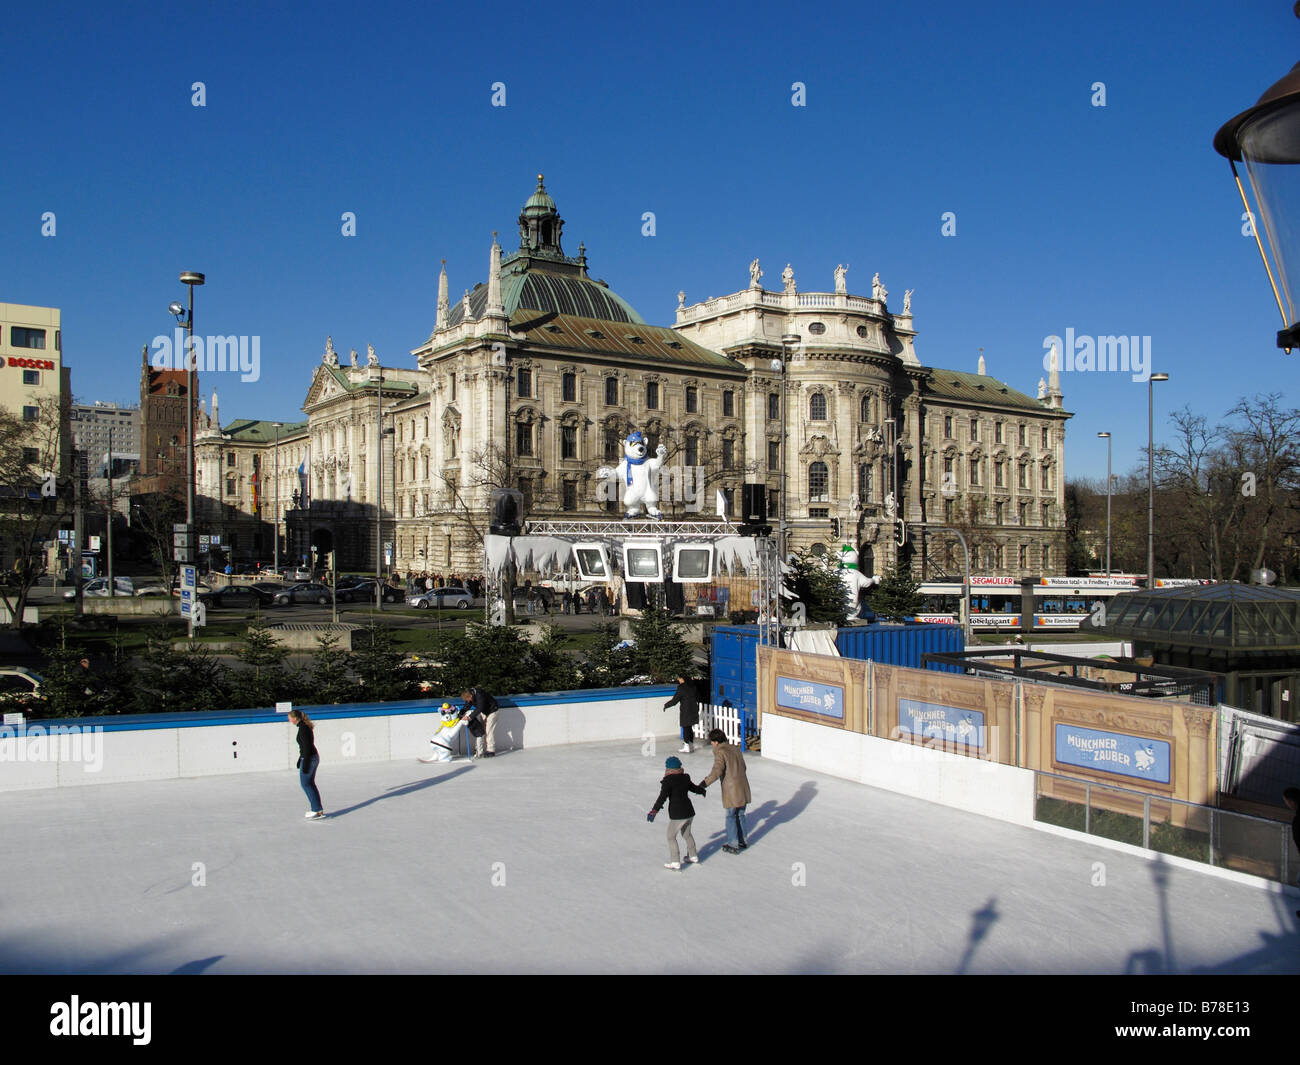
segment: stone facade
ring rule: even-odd
[[[800,292],[788,266],[779,293],[764,290],[756,260],[747,289],[689,306],[681,293],[673,327],[650,326],[604,282],[591,278],[584,245],[573,258],[562,250],[563,221],[540,180],[519,216],[520,247],[506,255],[494,233],[486,280],[452,303],[445,261],[440,273],[434,330],[413,352],[416,368],[382,367],[372,348],[362,363],[354,350],[343,366],[330,340],[302,407],[307,422],[280,430],[279,488],[286,554],[337,549],[341,568],[374,569],[378,542],[393,543],[392,567],[400,571],[476,572],[493,488],[517,488],[531,517],[602,519],[620,514],[595,470],[618,463],[622,438],[634,427],[667,449],[676,480],[660,504],[668,517],[711,516],[719,489],[732,516],[739,516],[740,485],[759,480],[767,485],[774,526],[784,504],[790,548],[860,544],[868,573],[902,561],[920,577],[960,572],[962,559],[940,527],[962,530],[973,550],[973,573],[1052,574],[1064,566],[1064,429],[1058,373],[1033,398],[980,371],[974,374],[924,367],[916,355],[910,290],[895,314],[877,274],[870,297],[849,294],[845,266],[834,271],[834,292]],[[275,446],[264,422],[236,423],[217,433],[215,403],[195,441],[202,455],[199,494],[222,497],[224,520],[270,521],[270,492],[260,491],[255,514],[250,486],[271,480]],[[383,459],[375,448],[382,389]]]

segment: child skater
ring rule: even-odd
[[[666,869],[681,870],[681,861],[677,838],[679,831],[687,847],[686,862],[699,863],[696,844],[691,831],[691,826],[695,812],[689,796],[690,791],[704,796],[707,789],[691,782],[690,776],[683,772],[681,761],[676,756],[666,759],[666,772],[661,782],[661,790],[657,800],[646,818],[651,823],[664,804],[668,803],[670,817],[667,834],[670,860],[665,865]]]

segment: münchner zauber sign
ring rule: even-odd
[[[934,739],[982,750],[985,745],[985,716],[983,712],[953,707],[910,699],[899,699],[899,729],[919,738]]]
[[[1114,775],[1166,784],[1170,783],[1171,746],[1169,742],[1138,737],[1058,722],[1055,727],[1055,759],[1057,763]]]
[[[777,685],[776,700],[778,707],[809,712],[843,721],[844,691],[842,687],[817,683],[778,675],[776,679]]]

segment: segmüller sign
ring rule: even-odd
[[[776,679],[776,702],[778,707],[812,713],[840,720],[844,719],[844,689],[838,686],[822,684],[778,675]]]
[[[1057,763],[1109,774],[1164,784],[1170,784],[1171,744],[1167,741],[1150,739],[1058,722],[1055,726],[1055,742],[1054,759]]]

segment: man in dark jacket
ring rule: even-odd
[[[694,683],[684,676],[678,676],[676,689],[672,699],[663,706],[665,710],[675,705],[679,705],[679,724],[681,729],[683,745],[678,753],[694,753],[693,729],[699,720],[698,698]]]
[[[691,782],[690,777],[683,772],[680,760],[671,756],[665,762],[666,772],[661,781],[661,790],[658,798],[647,816],[647,820],[652,822],[664,803],[668,803],[670,820],[668,826],[669,860],[664,867],[680,871],[681,863],[677,837],[679,831],[687,846],[686,862],[695,863],[699,861],[696,845],[691,832],[691,826],[695,812],[689,796],[692,791],[702,795],[706,794],[705,788]]]
[[[475,738],[475,757],[493,757],[496,752],[496,727],[498,706],[494,696],[477,687],[462,692],[462,698],[466,701],[461,715],[466,719],[467,728]]]

